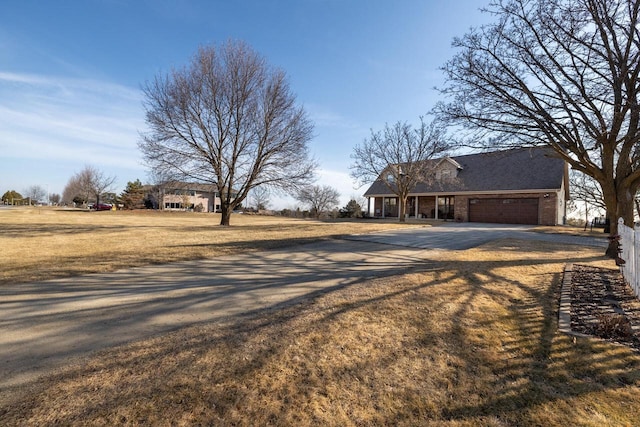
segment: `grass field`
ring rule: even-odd
[[[151,339],[104,351],[26,389],[0,410],[0,425],[241,425],[314,426],[403,425],[466,426],[635,426],[640,418],[640,355],[623,346],[585,338],[575,339],[557,332],[557,305],[563,266],[568,262],[610,266],[611,262],[602,258],[602,249],[503,239],[471,250],[435,253],[431,261],[407,274],[342,288],[287,308],[185,329]],[[108,254],[129,253],[114,265],[212,256],[220,245],[228,251],[269,247],[339,235],[365,227],[387,227],[390,223],[321,223],[245,217],[227,230],[201,221],[209,216],[128,214],[104,216],[82,213],[0,213],[0,224],[11,224],[13,237],[2,236],[2,244],[33,240],[28,247],[38,248],[37,241],[49,241],[48,245],[72,246],[94,234],[121,239],[111,250],[88,256],[96,262]],[[141,238],[154,240],[159,232],[174,233],[178,243],[164,243],[150,249],[133,241]],[[32,260],[22,266],[22,277],[41,277]],[[77,248],[59,258],[65,263],[83,253]],[[231,230],[235,237],[225,244],[217,238]],[[83,270],[61,267],[59,274],[74,274]],[[85,252],[93,253],[94,245],[84,243]],[[3,256],[3,269],[14,264]]]
[[[376,221],[372,220],[324,222],[265,216],[232,215],[232,227],[219,227],[220,214],[201,214],[181,212],[135,211],[106,211],[102,212],[45,208],[0,209],[0,246],[2,250],[0,261],[0,283],[34,281],[97,272],[111,271],[120,268],[185,260],[208,258],[233,253],[275,248],[308,242],[312,240],[407,226],[426,226],[423,224],[400,224],[395,221]]]

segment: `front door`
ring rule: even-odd
[[[407,205],[405,214],[409,216],[415,216],[416,198],[414,197],[408,197],[407,201]]]
[[[398,209],[398,202],[397,204],[398,199],[393,197],[391,198],[386,198],[384,199],[385,203],[385,207],[384,212],[385,217],[398,217],[399,214]]]

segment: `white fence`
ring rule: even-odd
[[[622,251],[620,257],[626,262],[621,267],[621,271],[626,281],[631,287],[638,298],[640,298],[640,274],[638,274],[638,268],[640,268],[640,227],[631,228],[625,225],[621,217],[618,221],[618,232],[621,238],[620,241]]]

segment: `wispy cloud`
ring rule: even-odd
[[[326,107],[316,104],[307,104],[305,107],[310,117],[314,122],[317,127],[324,127],[334,129],[346,130],[355,132],[359,132],[363,130],[363,127],[358,123],[352,119],[346,117]]]
[[[39,159],[76,161],[80,164],[90,162],[110,165],[139,167],[139,157],[137,147],[138,133],[144,125],[143,111],[141,105],[141,94],[136,90],[120,85],[95,80],[62,78],[44,75],[24,74],[0,71],[0,144],[3,148],[3,156],[19,159]]]

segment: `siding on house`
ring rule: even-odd
[[[212,184],[190,183],[182,182],[170,182],[163,185],[162,208],[166,210],[189,210],[201,212],[216,212],[220,207],[220,199],[217,185]]]

